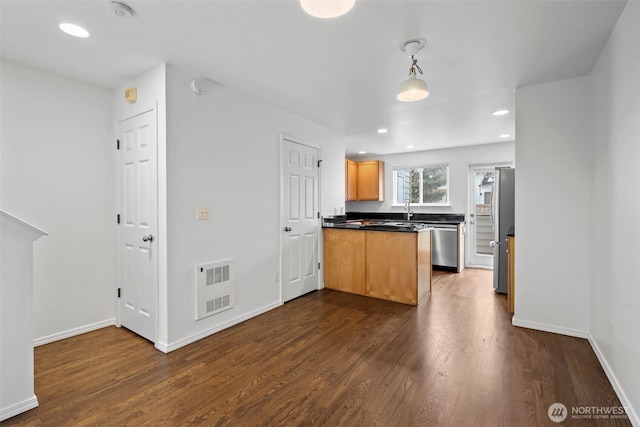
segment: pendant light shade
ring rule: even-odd
[[[416,54],[426,45],[426,40],[422,38],[404,40],[400,45],[401,50],[410,56],[412,63],[409,72],[409,78],[400,84],[396,98],[401,101],[407,102],[418,101],[427,98],[429,94],[427,84],[422,80],[417,78],[417,71],[421,74],[423,73],[421,68],[417,64]]]
[[[397,100],[408,102],[421,100],[426,98],[429,94],[427,84],[422,80],[416,77],[415,73],[411,73],[410,78],[400,84],[397,95]]]
[[[301,6],[305,12],[315,17],[322,18],[334,18],[345,14],[352,9],[355,3],[355,0],[300,0]]]

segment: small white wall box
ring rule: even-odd
[[[227,310],[233,308],[235,300],[235,281],[233,271],[233,259],[223,260],[196,266],[196,287],[197,297],[196,320],[198,320]]]

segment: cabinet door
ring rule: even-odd
[[[515,303],[515,237],[507,236],[508,268],[507,276],[508,284],[508,289],[507,293],[508,303],[508,308],[510,313],[514,313]]]
[[[363,295],[365,294],[365,232],[360,230],[354,230],[334,229],[324,228],[323,233],[324,240],[323,242],[324,284],[325,288]]]
[[[418,285],[418,278],[417,233],[370,231],[365,231],[366,235],[366,288],[367,296],[403,303],[416,305],[418,301],[417,289]]]
[[[357,193],[357,179],[358,165],[355,161],[349,160],[345,160],[345,201],[353,201],[358,200]]]
[[[384,161],[372,161],[358,162],[358,179],[357,188],[358,200],[379,201],[384,201]]]

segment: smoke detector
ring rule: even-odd
[[[108,9],[117,16],[123,18],[130,18],[133,14],[133,9],[129,6],[123,3],[115,1],[109,1],[108,4]]]

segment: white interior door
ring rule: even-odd
[[[318,289],[318,235],[320,227],[319,212],[318,180],[319,176],[318,165],[319,149],[284,139],[282,150],[282,230],[281,248],[282,264],[282,297],[284,302],[314,290]]]
[[[118,134],[119,144],[118,157],[119,213],[120,217],[119,232],[119,268],[120,290],[119,307],[120,325],[155,343],[156,339],[157,295],[157,265],[158,261],[157,246],[157,154],[156,110],[151,110],[118,123]]]

